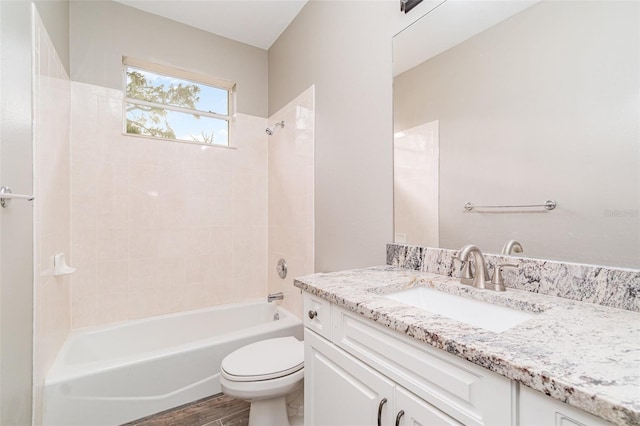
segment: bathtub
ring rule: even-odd
[[[292,314],[272,303],[262,302],[251,302],[185,312],[129,321],[107,326],[75,330],[67,338],[45,380],[43,425],[117,425],[221,392],[219,378],[221,362],[225,355],[246,344],[268,338],[292,336],[302,340],[302,322]]]

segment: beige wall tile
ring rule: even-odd
[[[281,291],[285,293],[285,299],[280,304],[297,316],[302,316],[302,301],[300,291],[293,286],[293,279],[298,276],[314,273],[314,231],[313,222],[314,164],[313,160],[314,146],[314,90],[312,86],[270,118],[269,123],[285,120],[285,127],[277,129],[269,139],[268,192],[268,243],[268,256],[267,271],[268,289],[270,293]],[[275,268],[279,258],[285,258],[288,266],[288,275],[284,280],[279,277]]]
[[[72,134],[72,224],[75,252],[80,264],[73,281],[73,328],[215,305],[266,296],[267,216],[267,144],[265,119],[238,114],[236,118],[237,139],[233,141],[234,149],[170,142],[122,135],[122,96],[121,91],[72,82]],[[99,125],[86,124],[86,120],[99,120]],[[92,306],[88,310],[81,302]]]
[[[34,292],[35,319],[34,324],[34,424],[41,423],[42,388],[46,375],[71,327],[70,296],[70,281],[68,276],[56,277],[52,275],[54,255],[62,252],[66,254],[68,263],[72,263],[71,255],[70,198],[70,141],[69,132],[70,110],[70,82],[43,24],[34,8],[34,63],[33,86],[34,190],[36,198],[34,202],[34,255],[35,259]],[[91,251],[91,241],[79,241]]]

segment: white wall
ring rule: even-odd
[[[490,29],[398,76],[394,82],[394,111],[397,132],[435,119],[440,121],[440,246],[455,249],[472,241],[488,252],[498,252],[506,240],[516,239],[522,243],[527,256],[640,268],[640,153],[638,120],[639,112],[639,7],[637,2],[550,2],[539,3]],[[556,200],[559,206],[551,212],[468,213],[461,207],[468,201],[478,204],[527,204],[543,202],[548,199]]]
[[[69,0],[32,0],[37,8],[42,23],[48,34],[48,36],[67,75],[69,75]]]
[[[269,109],[272,114],[313,83],[316,95],[315,159],[315,271],[322,272],[381,264],[385,263],[385,244],[392,241],[393,212],[392,195],[392,146],[391,37],[399,7],[396,2],[320,1],[311,0],[269,50]]]
[[[29,201],[13,201],[9,208],[0,209],[1,240],[0,247],[0,425],[31,425],[32,399],[33,337],[33,206]],[[31,193],[33,189],[32,109],[31,89],[32,79],[31,21],[32,11],[30,1],[0,1],[0,158],[1,184],[10,186],[15,193]]]

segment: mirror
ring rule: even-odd
[[[472,242],[488,253],[499,253],[507,240],[518,240],[524,249],[523,256],[640,269],[640,41],[640,3],[620,1],[465,1],[447,0],[394,37],[394,227],[396,242],[455,249]],[[557,202],[555,209],[547,210],[543,205],[548,199]],[[466,203],[484,207],[464,208]]]

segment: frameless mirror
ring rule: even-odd
[[[640,23],[640,3],[631,1],[464,1],[448,0],[394,37],[394,227],[396,242],[457,249],[468,243],[477,244],[484,252],[499,253],[504,243],[515,238],[524,246],[523,256],[634,268],[640,268]],[[558,203],[553,210],[543,207],[548,199]]]

